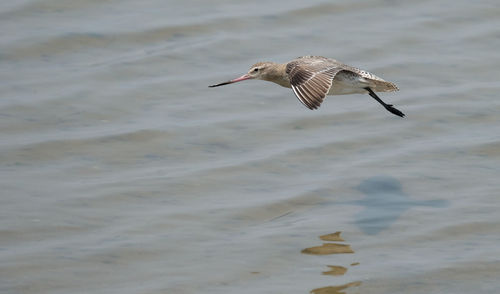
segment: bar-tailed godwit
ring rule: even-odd
[[[299,100],[307,107],[312,110],[317,109],[321,104],[327,95],[338,95],[360,93],[367,93],[384,107],[388,111],[398,116],[402,117],[406,116],[392,105],[387,104],[378,97],[374,92],[389,92],[399,90],[395,84],[388,82],[369,72],[342,63],[336,60],[319,56],[303,56],[284,64],[269,62],[259,62],[253,65],[247,73],[240,77],[229,81],[209,86],[210,87],[216,87],[250,79],[258,79],[273,82],[287,88],[291,88]]]

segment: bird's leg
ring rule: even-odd
[[[370,87],[363,88],[368,91],[369,95],[381,104],[385,109],[394,114],[398,116],[403,117],[406,115],[399,110],[395,108],[394,108],[392,104],[387,104],[378,97],[375,93]]]

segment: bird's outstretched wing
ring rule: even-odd
[[[325,59],[303,57],[292,61],[287,64],[286,71],[289,77],[292,89],[299,100],[307,107],[312,110],[319,107],[328,93],[332,85],[332,82],[336,74],[344,69],[331,60],[324,58]]]

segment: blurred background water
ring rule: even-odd
[[[500,106],[499,91],[500,6],[497,1],[318,1],[190,1],[93,1],[21,0],[0,3],[0,293],[333,293],[495,293],[500,287]],[[288,62],[299,55],[324,55],[370,71],[400,86],[400,92],[381,94],[381,98],[406,113],[405,120],[390,114],[367,95],[329,96],[317,112],[300,105],[291,90],[267,82],[251,81],[209,90],[208,85],[240,76],[256,61]],[[302,249],[326,243],[317,237],[338,231],[355,253],[318,256],[300,253]],[[342,275],[322,275],[329,265],[347,269]]]

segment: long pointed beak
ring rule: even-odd
[[[238,78],[225,82],[213,85],[208,86],[211,87],[216,87],[229,84],[238,82],[249,79],[250,79],[254,78],[247,74],[244,74],[244,75]]]

